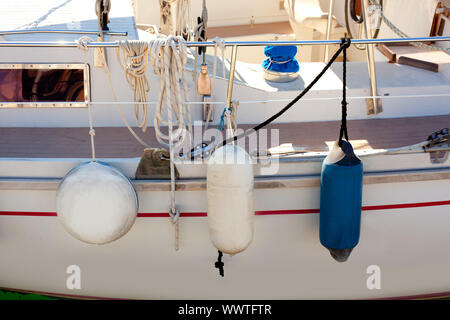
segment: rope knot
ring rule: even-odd
[[[148,65],[148,58],[149,42],[138,40],[122,40],[117,42],[119,47],[116,50],[116,54],[120,65],[125,71],[125,77],[133,93],[134,101],[135,101],[134,110],[135,118],[138,123],[138,126],[145,132],[147,127],[148,117],[147,92],[150,90],[150,86],[146,76],[146,72]]]
[[[174,224],[178,222],[177,221],[180,216],[180,212],[176,208],[172,208],[169,210],[169,214],[172,219],[172,223]]]
[[[351,39],[349,38],[341,38],[341,46],[342,46],[346,49],[350,47],[351,43]]]
[[[91,136],[95,136],[95,129],[91,129],[90,128],[89,133]]]
[[[82,36],[84,37],[80,37],[77,41],[77,47],[79,50],[88,51],[89,49],[88,44],[89,46],[89,43],[93,42],[93,39],[90,38],[86,36]]]
[[[215,43],[215,47],[216,46],[223,50],[226,49],[225,43],[224,39],[220,38],[217,36],[211,41]]]

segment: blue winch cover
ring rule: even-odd
[[[350,143],[346,141],[341,141],[343,149],[345,153],[345,157],[336,163],[327,163],[324,161],[322,168],[320,198],[320,241],[322,245],[329,249],[352,249],[358,244],[360,233],[361,210],[362,196],[363,174],[363,166],[361,160],[353,153],[353,149]]]
[[[299,71],[299,64],[295,57],[297,50],[297,46],[266,46],[264,50],[264,54],[269,58],[263,61],[262,66],[266,70],[279,72],[294,73]]]

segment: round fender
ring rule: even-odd
[[[118,239],[128,232],[134,223],[138,210],[138,199],[137,194],[130,180],[117,169],[105,163],[96,161],[82,164],[72,169],[64,178],[58,186],[56,198],[58,218],[68,232],[73,236],[81,241],[93,244],[105,244]]]

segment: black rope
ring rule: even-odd
[[[223,254],[219,249],[218,254],[218,260],[219,261],[215,262],[215,268],[217,268],[219,269],[219,273],[223,278],[224,276],[224,264],[221,259],[222,259],[223,255]]]
[[[347,49],[350,45],[350,39],[348,38],[342,38],[341,41],[341,45],[343,45],[343,79],[342,81],[343,85],[342,102],[341,101],[342,109],[342,114],[340,131],[339,140],[339,145],[342,146],[342,139],[344,136],[347,141],[349,140],[348,136],[347,125],[347,106],[348,104],[346,98],[346,91],[347,61]]]
[[[241,134],[227,139],[223,140],[222,145],[224,146],[229,143],[245,137],[255,132],[274,121],[288,110],[305,95],[309,92],[312,87],[316,84],[325,73],[335,61],[342,51],[350,46],[351,40],[346,38],[345,41],[343,40],[339,48],[327,64],[323,69],[309,85],[296,97],[290,102],[282,109],[271,117],[253,128],[247,130]]]

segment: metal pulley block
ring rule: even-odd
[[[110,22],[109,17],[109,13],[111,9],[111,4],[110,0],[98,0],[96,1],[95,10],[97,16],[99,29],[100,28],[104,31],[109,31],[108,24]]]

